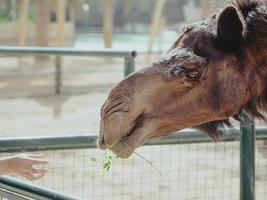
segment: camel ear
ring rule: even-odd
[[[217,38],[220,48],[224,49],[225,50],[234,50],[240,47],[242,36],[243,26],[241,21],[235,8],[231,6],[225,8],[220,15],[218,20],[217,31]]]

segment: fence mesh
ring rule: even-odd
[[[256,199],[267,199],[267,140],[262,140],[264,141],[257,141],[256,157]]]
[[[164,199],[177,200],[234,200],[239,199],[239,142],[222,142],[220,143],[208,143],[188,144],[145,146],[138,149],[137,152],[149,161],[153,163],[154,167],[149,164],[138,156],[134,155],[129,159],[125,160],[114,158],[110,171],[105,173],[102,168],[102,163],[95,163],[90,160],[91,157],[102,158],[104,153],[99,150],[95,149],[61,150],[45,152],[50,161],[50,172],[45,178],[35,183],[36,184],[84,199],[105,200],[144,200],[160,200]],[[262,200],[267,198],[267,145],[262,141],[257,141],[256,156],[256,200]],[[155,166],[160,172],[160,173],[154,168]],[[7,154],[2,154],[2,156],[7,156]]]

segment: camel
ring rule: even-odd
[[[114,87],[109,94],[108,98],[101,109],[100,133],[97,146],[101,149],[111,149],[118,157],[127,158],[133,154],[136,148],[142,145],[150,138],[166,136],[185,128],[195,128],[207,134],[212,140],[217,141],[222,137],[224,128],[231,125],[229,118],[241,121],[240,110],[256,118],[265,119],[263,112],[267,110],[267,5],[267,0],[237,0],[204,21],[188,25],[183,29],[182,33],[163,57],[153,64],[128,76]]]

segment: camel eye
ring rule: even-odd
[[[199,71],[197,70],[192,70],[188,72],[186,72],[186,78],[190,79],[194,79],[198,77],[199,75]]]

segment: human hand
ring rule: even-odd
[[[6,161],[7,173],[14,173],[24,177],[31,181],[35,180],[40,179],[45,176],[46,172],[48,171],[44,169],[40,169],[40,167],[46,166],[48,165],[48,161],[44,159],[43,160],[44,154],[26,153],[24,154],[19,154],[3,160]],[[34,167],[39,165],[39,169]]]

